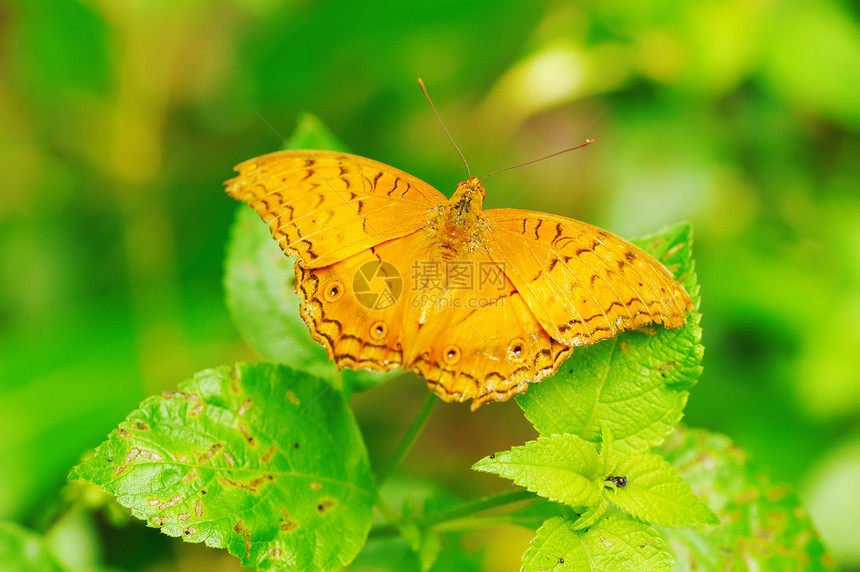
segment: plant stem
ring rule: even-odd
[[[377,486],[381,486],[397,468],[409,451],[423,428],[432,410],[438,399],[435,395],[431,393],[406,433],[386,466],[378,473],[377,480]]]
[[[522,489],[515,491],[482,498],[474,501],[470,501],[453,508],[428,515],[413,521],[414,525],[420,528],[429,528],[439,524],[460,520],[478,513],[498,507],[536,499],[534,493],[527,490]],[[399,528],[391,523],[373,528],[370,532],[370,537],[375,538],[389,536],[398,532]]]

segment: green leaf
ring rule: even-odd
[[[523,572],[551,571],[600,572],[614,572],[626,570],[641,572],[672,571],[673,562],[665,543],[654,529],[624,514],[616,513],[606,517],[587,530],[575,530],[573,521],[564,517],[557,517],[547,520],[540,528],[530,547],[523,556]]]
[[[348,395],[351,391],[363,389],[391,378],[393,374],[346,370],[339,373],[335,365],[329,360],[324,348],[313,340],[299,312],[299,298],[295,289],[294,257],[287,257],[272,237],[267,225],[247,205],[237,205],[237,213],[227,250],[224,281],[227,303],[234,321],[246,342],[267,360],[283,363],[321,377],[341,382]],[[306,114],[301,117],[290,142],[290,149],[320,148],[344,151],[344,146],[312,115]]]
[[[285,367],[268,364],[241,364],[204,371],[179,386],[179,390],[148,398],[96,450],[93,456],[74,469],[70,478],[82,478],[104,487],[135,515],[169,535],[215,547],[225,547],[244,564],[264,569],[286,566],[304,570],[334,570],[350,562],[361,549],[370,526],[375,493],[367,455],[358,427],[341,394],[325,381]]]
[[[725,436],[701,430],[681,429],[664,446],[661,452],[697,493],[708,500],[723,524],[713,528],[682,528],[660,529],[660,533],[667,542],[677,562],[675,571],[726,570],[832,571],[836,568],[833,558],[828,554],[809,517],[792,490],[784,485],[775,484]]]
[[[342,151],[348,151],[347,146],[332,132],[328,129],[318,117],[310,113],[302,113],[299,118],[296,126],[289,140],[289,143],[283,146],[284,150],[293,150],[308,149]]]
[[[53,558],[42,536],[21,526],[16,523],[4,521],[0,523],[0,572],[61,572],[61,568]]]
[[[719,520],[713,512],[692,490],[690,486],[662,457],[651,454],[630,454],[619,457],[615,465],[613,476],[622,476],[627,478],[627,485],[608,488],[608,494],[615,504],[635,517],[645,521],[663,526],[679,526],[705,524],[719,524]]]
[[[609,501],[606,496],[602,496],[600,500],[597,504],[590,507],[581,514],[574,522],[573,527],[576,530],[583,530],[593,526],[596,521],[603,517],[610,505]]]
[[[614,449],[618,452],[643,451],[659,444],[670,434],[681,418],[690,388],[700,376],[703,348],[701,344],[700,314],[695,310],[682,329],[670,330],[661,327],[645,328],[625,333],[595,345],[577,348],[554,376],[538,384],[516,398],[525,415],[541,435],[573,433],[595,443],[600,440],[601,426],[605,424],[615,439]],[[653,255],[675,273],[697,305],[699,301],[698,288],[691,255],[692,230],[689,224],[679,224],[653,236],[633,241]]]
[[[593,506],[599,502],[603,493],[600,482],[604,465],[603,461],[592,444],[574,435],[554,435],[550,437],[540,437],[523,445],[484,458],[473,466],[474,470],[498,474],[539,495],[574,507]]]

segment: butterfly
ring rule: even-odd
[[[300,310],[313,338],[325,347],[329,357],[341,368],[387,371],[400,367],[417,372],[443,401],[472,401],[472,411],[487,402],[506,400],[554,373],[575,348],[611,338],[621,332],[657,323],[669,328],[681,328],[694,305],[689,295],[658,260],[627,241],[587,223],[550,214],[508,208],[481,210],[486,191],[476,176],[460,182],[450,200],[423,180],[374,160],[340,152],[303,150],[275,152],[242,162],[235,168],[239,175],[225,183],[227,194],[254,207],[286,254],[295,257],[296,288],[301,302]]]

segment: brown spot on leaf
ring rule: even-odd
[[[231,368],[229,379],[230,379],[230,390],[232,394],[238,395],[241,391],[240,382],[241,375],[238,369],[235,366]]]
[[[268,549],[268,553],[271,558],[276,559],[280,559],[283,554],[283,551],[279,548],[274,547]]]
[[[661,260],[665,261],[672,257],[675,254],[684,248],[685,244],[683,243],[679,243],[668,249],[661,257]]]
[[[288,511],[285,508],[281,507],[281,511],[283,515],[282,522],[279,529],[283,532],[290,532],[299,527],[299,523],[291,518]]]
[[[195,502],[194,508],[195,514],[198,517],[202,517],[203,513],[203,505],[202,501],[198,499]]]
[[[217,479],[222,485],[240,488],[250,491],[252,493],[256,494],[259,487],[268,480],[266,477],[259,477],[246,481],[228,478],[222,476]]]
[[[619,343],[619,349],[621,350],[622,354],[626,355],[629,351],[629,346],[628,342],[624,340],[620,340]]]
[[[250,447],[256,447],[256,441],[250,433],[249,428],[243,423],[238,424],[238,428],[243,437]]]
[[[234,532],[242,534],[245,545],[245,558],[249,557],[250,553],[251,542],[249,530],[245,529],[244,522],[241,518],[234,527]]]
[[[131,436],[124,428],[120,427],[117,430],[118,434],[123,438],[127,439],[131,437]]]
[[[132,448],[129,452],[125,457],[125,462],[130,463],[128,462],[132,462],[141,452],[140,449],[136,448]]]
[[[200,403],[193,408],[191,409],[190,413],[192,417],[196,417],[200,415],[200,413],[202,413],[205,408],[205,404],[204,403]]]
[[[272,444],[265,452],[261,457],[260,460],[261,463],[268,463],[272,458],[277,451],[277,447]]]
[[[311,481],[310,486],[311,490],[316,491],[320,490],[322,488],[322,484],[321,483],[316,481]]]
[[[223,447],[221,443],[215,443],[204,453],[198,457],[197,462],[201,464],[206,462],[212,458],[221,451],[222,447]]]
[[[288,390],[286,393],[286,397],[290,402],[291,403],[296,406],[300,404],[300,401],[296,395],[292,390]]]
[[[139,421],[135,421],[132,425],[132,428],[137,430],[139,431],[146,432],[150,430],[150,427],[144,421],[138,420]]]
[[[187,513],[181,513],[177,515],[177,517],[178,521],[182,522],[190,519],[191,518],[191,514],[186,512]]]
[[[253,407],[253,399],[248,398],[241,404],[238,410],[238,415],[243,416],[247,411]]]
[[[198,531],[197,531],[196,527],[192,526],[188,527],[183,530],[183,534],[186,536],[191,536],[196,535]]]
[[[195,478],[197,473],[197,468],[192,468],[187,474],[182,477],[182,481],[187,484]]]
[[[119,465],[113,472],[114,475],[117,476],[121,475],[123,473],[127,470],[127,465]]]
[[[200,400],[200,396],[182,391],[178,390],[162,392],[162,397],[166,399],[184,399],[190,401],[195,401],[195,402]]]
[[[163,510],[170,507],[174,506],[179,503],[182,499],[182,495],[176,495],[169,500],[161,502],[157,507],[159,511]]]
[[[654,250],[664,243],[665,239],[662,237],[657,237],[651,241],[648,246],[649,251],[650,250]]]
[[[333,499],[324,499],[317,505],[317,509],[320,515],[323,515],[329,511],[337,502]]]

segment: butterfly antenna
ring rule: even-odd
[[[511,166],[504,167],[492,172],[481,179],[481,183],[488,178],[500,172],[520,167],[545,160],[568,152],[582,148],[594,143],[595,139],[586,139],[583,143],[542,157]]]
[[[468,177],[471,178],[469,166],[463,154],[451,135],[444,123],[432,100],[429,95],[427,90],[421,78],[419,78],[418,82],[424,94],[444,131],[462,159],[466,168]]]

